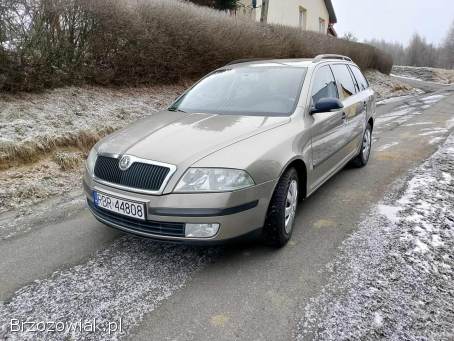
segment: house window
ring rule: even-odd
[[[320,18],[319,19],[319,32],[322,33],[326,33],[326,21],[324,19]]]
[[[267,23],[268,5],[267,1],[265,0],[263,0],[262,3],[261,10],[261,14],[260,21],[263,23]]]
[[[304,7],[300,6],[299,7],[299,28],[302,30],[306,30],[307,26],[306,27],[307,19],[307,11]]]

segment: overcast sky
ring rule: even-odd
[[[443,41],[450,26],[454,19],[454,0],[332,0],[337,15],[338,23],[334,26],[340,36],[342,36],[347,32],[351,32],[361,40],[375,38],[401,42],[406,45],[415,31],[426,37],[427,41],[437,44]]]

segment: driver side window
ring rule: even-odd
[[[312,98],[312,106],[314,106],[316,102],[323,98],[339,98],[338,90],[335,81],[333,74],[329,66],[323,66],[317,70],[313,83],[311,96]]]

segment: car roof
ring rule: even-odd
[[[231,68],[250,66],[258,66],[256,67],[263,66],[263,67],[270,66],[278,66],[301,67],[307,67],[312,63],[312,59],[270,59],[266,60],[254,60],[246,61],[247,60],[234,61],[226,65]]]
[[[281,66],[296,67],[311,67],[323,62],[352,63],[351,59],[347,57],[341,56],[329,58],[334,55],[323,55],[313,58],[305,58],[283,59],[244,59],[233,61],[224,67],[235,68],[252,66],[259,67]]]

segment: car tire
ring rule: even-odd
[[[293,168],[290,168],[281,176],[271,199],[266,217],[263,232],[263,237],[265,244],[278,248],[282,247],[287,244],[291,237],[295,220],[298,201],[299,180],[297,171]]]
[[[372,146],[372,128],[369,122],[364,133],[362,142],[360,152],[351,162],[351,164],[355,167],[360,168],[366,166],[369,160],[370,155]]]

